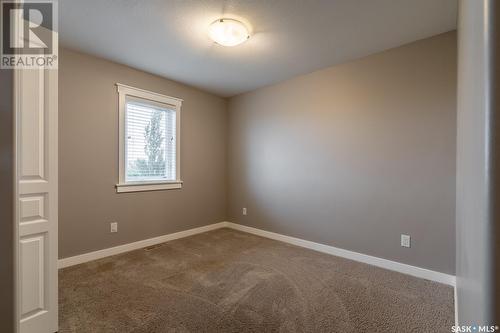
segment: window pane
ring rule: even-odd
[[[146,101],[142,102],[134,100],[126,102],[126,169],[125,171],[126,181],[141,181],[172,180],[176,180],[176,130],[175,111],[167,108],[163,108],[155,104],[149,103]]]

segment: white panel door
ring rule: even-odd
[[[17,277],[17,312],[19,319],[19,332],[24,333],[50,333],[58,331],[57,254],[58,233],[57,229],[58,217],[58,148],[57,71],[44,69],[15,70],[14,76],[16,119],[16,140],[17,206]]]

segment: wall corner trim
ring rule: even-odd
[[[455,276],[389,260],[368,255],[305,240],[243,225],[230,222],[221,222],[213,224],[152,238],[97,251],[87,253],[71,257],[60,259],[58,263],[59,269],[114,255],[150,246],[222,228],[229,228],[263,237],[280,241],[294,245],[360,262],[405,274],[449,285],[455,287],[456,283]]]

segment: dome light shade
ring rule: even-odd
[[[225,46],[235,46],[242,43],[247,40],[250,36],[247,28],[242,22],[232,19],[218,19],[211,24],[209,28],[208,36],[218,44]]]

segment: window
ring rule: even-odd
[[[182,100],[175,98],[127,86],[117,83],[119,98],[119,112],[120,140],[119,155],[119,182],[116,186],[118,192],[128,192],[173,189],[181,188],[183,183],[180,179],[179,150],[180,111]]]

